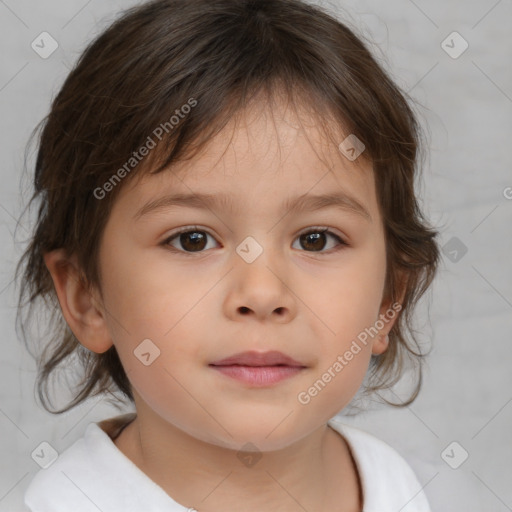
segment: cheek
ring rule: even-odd
[[[202,314],[205,307],[214,307],[208,292],[215,282],[215,275],[198,279],[197,273],[190,275],[167,263],[161,256],[141,265],[133,250],[132,255],[118,262],[105,280],[108,287],[105,301],[108,312],[108,325],[125,371],[136,387],[141,386],[141,393],[145,389],[156,396],[165,388],[171,395],[180,388],[174,389],[181,376],[185,379],[193,363],[202,362],[204,355],[201,350],[205,335],[204,326],[206,321]],[[148,359],[153,362],[148,366],[143,365]],[[148,352],[149,356],[141,357]]]
[[[377,320],[385,281],[385,257],[376,246],[373,250],[354,252],[347,256],[338,267],[321,278],[316,287],[311,287],[307,295],[308,303],[324,326],[333,336],[345,339],[352,338],[358,335],[360,331],[372,325]],[[329,339],[328,335],[323,337]]]
[[[135,366],[128,375],[135,393],[137,410],[147,409],[169,423],[206,441],[215,441],[215,436],[210,433],[217,432],[218,427],[208,413],[215,401],[215,397],[205,400],[205,390],[200,388],[189,375],[194,375],[185,364],[169,365],[167,355],[163,353],[150,367]],[[216,434],[222,436],[222,431]]]
[[[297,394],[297,402],[301,412],[314,419],[320,417],[326,421],[338,413],[349,404],[356,394],[364,379],[368,366],[370,355],[370,351],[363,346],[359,352],[350,356],[352,360],[348,361],[344,356],[345,350],[340,351],[327,358],[325,365],[320,365],[316,374]]]
[[[104,249],[102,263],[105,305],[108,311],[109,325],[113,330],[123,336],[129,334],[136,338],[160,338],[170,331],[187,313],[208,289],[208,283],[200,281],[181,271],[179,267],[170,264],[164,250],[145,251],[132,246],[123,247],[124,239],[111,239]]]
[[[334,415],[351,401],[362,383],[370,362],[375,323],[379,318],[379,310],[385,279],[385,255],[383,246],[379,247],[376,241],[372,250],[356,252],[347,257],[330,279],[324,279],[323,291],[310,296],[309,304],[320,320],[316,328],[317,351],[319,364],[311,383],[310,394],[306,389],[307,397],[317,402],[314,407]]]

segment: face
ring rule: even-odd
[[[385,243],[371,166],[360,158],[352,163],[308,121],[302,124],[288,111],[248,111],[240,124],[227,127],[206,149],[192,160],[125,186],[117,199],[102,238],[100,256],[103,302],[107,327],[135,393],[138,413],[178,428],[202,441],[235,449],[249,441],[263,451],[287,446],[312,432],[347,405],[362,383],[372,353],[384,351],[376,336],[354,346],[354,341],[390,307],[382,304],[386,266]],[[279,351],[299,363],[300,368],[234,369],[210,364],[245,351],[260,352]],[[341,196],[344,202],[326,205],[311,198],[327,194]],[[170,200],[169,196],[192,195],[189,203]],[[240,380],[228,374],[242,372],[249,380]],[[206,193],[214,202],[196,199]],[[292,206],[301,195],[304,204]],[[284,373],[287,378],[271,381]]]

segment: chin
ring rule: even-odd
[[[204,430],[196,436],[205,442],[231,450],[238,451],[242,450],[246,451],[267,452],[285,449],[306,436],[316,428],[312,427],[310,431],[303,424],[299,430],[296,422],[282,421],[286,415],[282,415],[278,420],[272,421],[263,421],[257,418],[252,421],[246,418],[245,421],[234,422],[229,424],[221,422],[225,430],[217,424],[213,429]]]

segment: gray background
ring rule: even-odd
[[[511,0],[429,1],[411,0],[331,2],[331,8],[346,7],[350,21],[376,43],[374,49],[397,82],[421,104],[420,115],[430,130],[430,155],[420,187],[422,207],[433,224],[442,227],[441,244],[445,247],[440,272],[432,289],[419,306],[417,327],[425,344],[431,339],[434,347],[428,360],[422,392],[413,405],[400,410],[369,403],[367,412],[343,419],[367,430],[394,446],[412,465],[435,511],[512,511],[512,376],[511,367],[512,295],[512,200],[511,141],[512,133]],[[2,357],[0,363],[0,446],[2,463],[0,473],[0,511],[22,511],[21,495],[38,468],[30,453],[44,440],[60,452],[81,436],[87,424],[120,413],[111,407],[93,400],[62,416],[53,416],[38,407],[34,398],[35,363],[23,348],[14,331],[16,292],[12,279],[15,265],[30,231],[30,221],[25,217],[14,240],[15,224],[30,194],[29,181],[22,180],[23,152],[32,128],[47,114],[50,102],[86,43],[113,19],[118,11],[136,2],[113,0],[0,0],[0,109],[1,178],[0,201],[0,316]],[[34,52],[30,44],[43,31],[49,32],[60,47],[46,60]],[[470,46],[458,59],[448,55],[440,44],[454,31],[458,31]],[[443,460],[442,452],[452,465],[459,464],[464,449],[470,457],[455,470]],[[459,40],[447,39],[454,52],[461,48]],[[398,385],[394,392],[400,397],[406,388]],[[454,441],[458,443],[453,450],[444,451]],[[465,255],[457,247],[467,247]]]

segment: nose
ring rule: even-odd
[[[259,321],[272,321],[280,323],[290,322],[297,315],[297,299],[291,288],[290,281],[290,270],[284,270],[284,264],[278,263],[277,258],[271,258],[268,252],[264,251],[255,261],[248,263],[236,255],[235,267],[229,274],[229,286],[224,306],[226,316],[233,320],[253,319]]]

